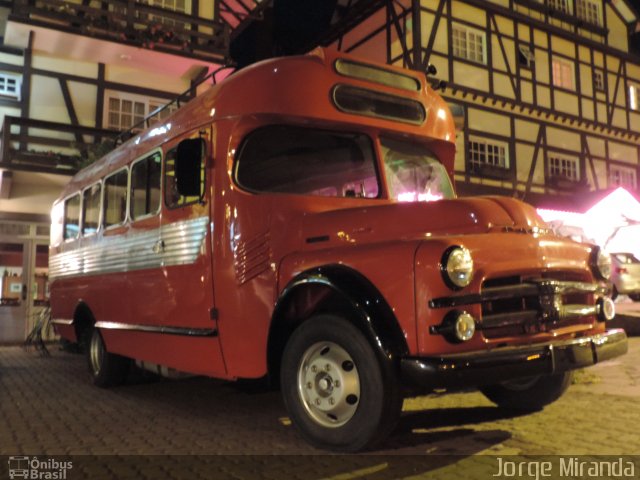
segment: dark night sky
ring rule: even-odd
[[[637,29],[636,33],[631,37],[631,43],[630,47],[632,52],[634,52],[640,56],[640,31]],[[637,13],[640,14],[640,0],[629,0],[633,7],[634,6]]]

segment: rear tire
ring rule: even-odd
[[[483,387],[480,390],[487,398],[502,408],[513,410],[526,411],[535,411],[540,410],[545,406],[559,399],[570,386],[573,376],[572,372],[566,372],[564,373],[546,376],[530,377],[522,379],[511,380],[500,384]]]
[[[346,319],[336,316],[322,314],[308,319],[294,331],[286,346],[283,354],[281,371],[281,384],[283,399],[292,421],[306,441],[319,448],[344,452],[353,452],[369,448],[386,437],[396,424],[402,407],[402,397],[394,370],[391,365],[381,361],[363,333]]]
[[[95,328],[92,331],[87,350],[87,355],[89,371],[94,384],[99,387],[106,388],[121,384],[125,381],[130,369],[131,362],[128,358],[108,352],[105,345],[99,330]]]

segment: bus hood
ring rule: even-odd
[[[308,245],[318,244],[324,247],[329,243],[366,243],[379,241],[424,239],[436,236],[485,233],[495,231],[516,231],[524,233],[534,233],[548,228],[532,206],[510,197],[486,196],[488,197],[472,197],[431,202],[399,203],[387,203],[376,206],[368,206],[308,214],[302,218],[301,240]]]

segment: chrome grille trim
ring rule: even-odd
[[[168,224],[159,228],[141,231],[130,231],[120,236],[103,237],[100,241],[89,245],[52,255],[49,262],[49,275],[51,279],[85,275],[111,273],[192,264],[204,251],[204,242],[207,230],[208,217],[199,217],[194,219]],[[156,248],[161,243],[161,248]]]
[[[546,280],[529,280],[521,284],[485,288],[481,293],[453,295],[445,297],[434,298],[429,301],[430,308],[447,308],[475,304],[489,301],[514,298],[525,296],[536,296],[540,294],[539,282],[543,282],[557,294],[583,293],[604,294],[608,291],[606,288],[597,284],[583,282]]]

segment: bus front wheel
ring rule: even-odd
[[[87,350],[87,354],[90,374],[94,384],[99,387],[106,388],[120,384],[124,382],[129,371],[130,361],[128,358],[108,352],[105,345],[100,331],[95,327],[92,332]]]
[[[363,333],[350,322],[339,316],[323,314],[308,319],[294,331],[287,344],[282,358],[281,377],[282,395],[293,424],[307,441],[317,447],[334,451],[351,452],[369,448],[384,438],[391,430],[399,417],[403,400],[392,368],[381,361]]]

